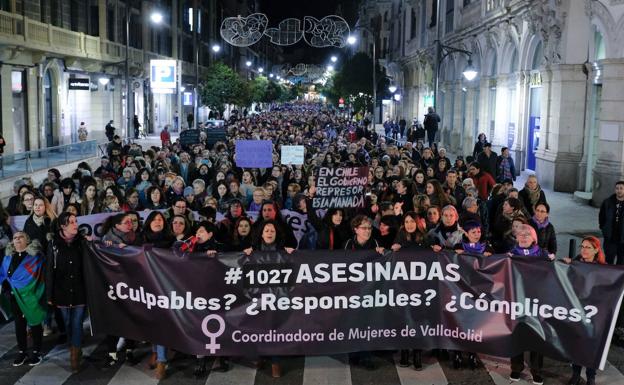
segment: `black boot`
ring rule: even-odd
[[[422,365],[422,351],[418,349],[414,349],[413,351],[412,349],[413,357],[413,363],[414,369],[418,371],[422,370],[423,366]]]
[[[401,350],[400,353],[401,354],[400,359],[399,366],[402,367],[408,367],[409,365],[409,350]]]
[[[196,365],[193,373],[195,377],[201,377],[205,375],[207,371],[206,364],[206,357],[196,358]]]
[[[215,370],[219,372],[227,372],[229,369],[229,361],[228,357],[219,357],[219,365]]]
[[[461,369],[463,365],[462,353],[457,351],[453,351],[452,356],[453,354],[453,368],[456,369]]]
[[[476,354],[474,353],[469,353],[468,360],[468,364],[473,371],[479,367],[479,361]]]
[[[588,377],[586,383],[586,385],[593,385],[597,384],[595,382],[595,377]]]

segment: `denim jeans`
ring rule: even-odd
[[[166,347],[162,345],[152,345],[152,351],[157,353],[157,362],[164,363],[168,362],[167,361],[166,352],[167,354]]]
[[[79,305],[71,307],[60,307],[58,308],[62,314],[66,330],[68,334],[68,339],[73,347],[81,347],[82,343],[83,325],[83,321],[86,309],[86,305]]]

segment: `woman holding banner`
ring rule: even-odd
[[[399,230],[394,243],[391,248],[394,252],[404,249],[426,249],[430,246],[427,236],[426,221],[415,212],[411,211],[406,213],[403,217],[403,224]],[[422,370],[422,349],[412,349],[413,359],[413,365],[415,370]],[[409,366],[409,350],[403,349],[400,353],[400,366],[405,367]]]
[[[277,221],[271,219],[267,219],[262,221],[254,240],[253,246],[244,250],[245,255],[251,256],[253,251],[284,251],[288,254],[294,253],[294,249],[286,245],[284,234],[280,231],[280,227]],[[261,257],[253,256],[254,263],[282,263],[286,262],[281,253],[263,253]],[[271,363],[271,371],[273,379],[282,377],[282,368],[278,357],[270,357]]]
[[[42,362],[41,353],[43,334],[42,323],[46,317],[47,312],[42,300],[45,294],[44,279],[44,258],[40,244],[36,239],[32,239],[24,231],[17,231],[12,238],[12,242],[7,246],[4,258],[0,266],[0,285],[5,285],[5,280],[9,290],[11,308],[15,321],[15,332],[19,349],[12,366],[20,366],[26,363],[31,366],[36,366]],[[33,344],[30,357],[27,353],[28,332],[29,328]]]
[[[580,254],[572,259],[568,257],[563,259],[567,263],[578,262],[605,265],[606,261],[604,253],[602,249],[600,239],[593,236],[587,236],[582,239],[580,250]],[[568,382],[568,385],[581,385],[581,376],[582,366],[576,364],[572,364],[572,376]],[[586,385],[595,385],[596,368],[592,368],[586,367]]]
[[[539,247],[538,242],[538,238],[534,228],[527,224],[521,224],[518,228],[515,234],[517,245],[507,254],[510,256],[516,255],[523,256],[528,256],[546,259],[550,259],[547,251]],[[532,376],[532,383],[538,385],[543,384],[542,370],[543,366],[543,354],[536,352],[530,352],[530,369]],[[521,373],[524,368],[524,353],[511,358],[511,369],[510,380],[515,382],[520,380]]]
[[[48,248],[46,263],[46,291],[47,301],[49,305],[57,308],[61,311],[70,342],[70,361],[72,372],[77,373],[80,367],[83,324],[86,307],[86,291],[84,279],[82,257],[85,246],[85,238],[79,233],[77,220],[74,214],[64,212],[55,221],[53,227],[53,237]]]

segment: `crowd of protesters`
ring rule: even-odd
[[[558,252],[555,229],[549,218],[550,207],[536,177],[532,175],[520,189],[515,186],[516,170],[506,147],[498,156],[482,133],[472,155],[449,160],[446,151],[431,140],[428,147],[422,141],[398,143],[371,130],[370,120],[364,115],[360,120],[346,118],[336,112],[314,104],[284,104],[257,115],[231,118],[226,124],[228,141],[207,144],[203,134],[200,143],[184,147],[166,137],[163,147],[142,148],[136,143],[125,145],[114,135],[99,166],[93,170],[85,161],[70,175],[64,177],[55,169],[50,169],[45,180],[38,184],[27,178],[17,181],[6,209],[0,210],[0,246],[5,249],[0,278],[10,297],[19,348],[14,366],[40,364],[42,338],[52,333],[51,324],[56,321],[60,342],[69,341],[71,368],[78,372],[81,360],[82,322],[87,312],[81,250],[91,239],[78,232],[77,216],[114,212],[104,223],[102,243],[108,248],[148,245],[164,248],[178,247],[188,252],[205,252],[209,257],[224,251],[240,251],[253,258],[253,250],[283,250],[291,254],[298,248],[392,251],[422,247],[437,252],[443,250],[487,256],[492,254],[527,255],[552,261]],[[320,167],[370,166],[364,208],[334,208],[319,216],[310,203],[316,192],[315,174]],[[273,167],[265,169],[243,169],[236,167],[234,148],[238,139],[262,139],[274,142]],[[107,336],[106,365],[114,366],[123,359],[136,364],[134,353],[137,341],[126,340],[121,352],[118,348],[118,336]],[[605,208],[604,223],[611,233],[624,233],[621,221],[624,214],[624,182],[620,183],[621,191],[611,209]],[[281,208],[307,214],[311,227],[300,242],[280,214]],[[598,238],[585,237],[576,260],[589,263],[606,263]],[[300,166],[280,165],[280,145],[305,145],[305,163]],[[150,363],[159,379],[166,375],[167,347],[154,345]],[[481,365],[474,353],[450,352],[454,368]],[[400,365],[422,369],[421,351],[401,351]],[[530,361],[533,384],[542,383],[542,356],[532,352]],[[46,285],[28,285],[38,278],[25,272],[26,263],[39,265]],[[23,230],[14,233],[8,225],[8,216],[28,215]],[[523,356],[513,357],[511,379],[518,380],[524,365]],[[362,352],[353,355],[354,363],[373,369],[370,353]],[[195,375],[206,374],[206,359],[198,356]],[[273,377],[281,376],[279,357],[270,359]],[[580,367],[575,365],[571,384],[579,383]],[[594,383],[595,371],[587,368],[587,384]],[[28,355],[26,331],[30,329],[33,345]],[[220,359],[220,370],[228,370],[228,359]],[[152,210],[143,222],[139,213],[144,210]],[[246,212],[258,212],[257,219],[250,218]],[[408,128],[408,136],[422,127]],[[612,253],[619,253],[621,243],[617,243]]]

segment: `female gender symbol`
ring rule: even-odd
[[[215,354],[217,350],[221,348],[220,344],[216,343],[216,338],[220,336],[224,333],[225,328],[225,324],[224,319],[220,316],[216,314],[212,314],[205,317],[202,322],[202,331],[206,336],[210,338],[210,343],[206,344],[205,348],[209,350],[211,354]],[[211,320],[216,320],[219,324],[219,329],[213,333],[208,330],[208,322]]]

